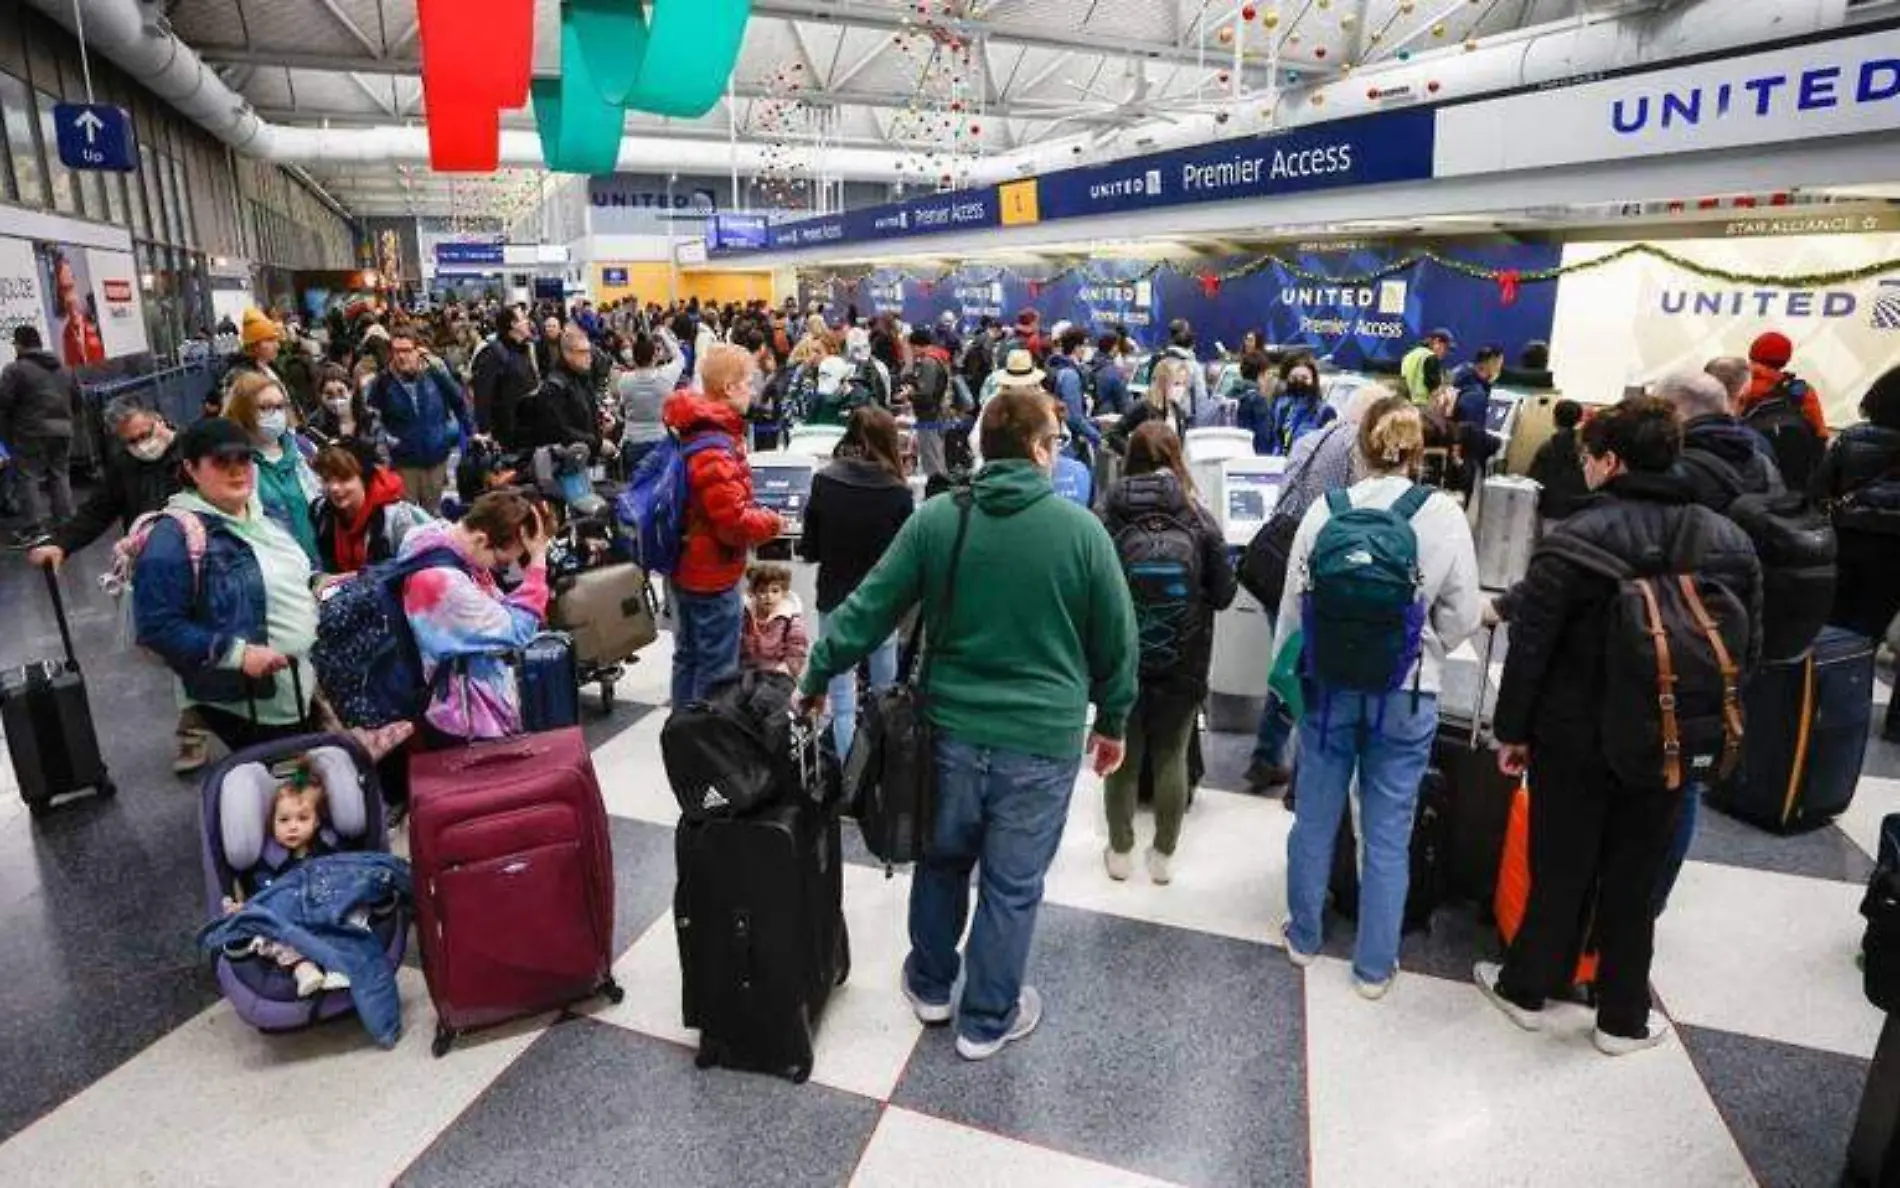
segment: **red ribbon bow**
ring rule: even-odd
[[[1500,290],[1500,301],[1503,306],[1509,306],[1515,303],[1518,297],[1521,278],[1521,272],[1516,269],[1508,269],[1499,273],[1496,279]]]
[[[1221,278],[1216,274],[1210,271],[1201,273],[1197,278],[1205,298],[1214,298],[1218,293],[1221,286]]]
[[[1029,299],[1034,300],[1040,297],[1044,286],[1044,282],[1032,279],[1027,282],[1027,288]]]

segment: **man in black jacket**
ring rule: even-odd
[[[521,448],[520,427],[521,401],[532,399],[539,384],[529,344],[533,331],[526,314],[513,306],[503,306],[496,314],[496,332],[479,350],[473,362],[471,382],[477,428],[508,450]]]
[[[37,327],[22,323],[13,333],[15,360],[0,370],[0,439],[9,445],[20,473],[26,524],[14,535],[14,547],[24,547],[42,540],[48,529],[70,518],[74,512],[69,469],[78,392],[76,380],[55,355],[44,349]]]
[[[603,442],[592,367],[593,349],[583,330],[570,325],[561,335],[558,354],[551,373],[545,377],[535,397],[528,442],[534,447],[580,444],[588,447],[590,461],[615,452],[612,443]]]
[[[1598,497],[1563,522],[1537,549],[1525,579],[1499,601],[1495,614],[1510,623],[1510,643],[1494,721],[1502,771],[1531,776],[1530,895],[1523,921],[1503,965],[1480,963],[1473,973],[1486,996],[1523,1029],[1536,1030],[1545,999],[1568,987],[1589,917],[1600,944],[1596,1045],[1608,1055],[1623,1055],[1664,1041],[1669,1023],[1650,1008],[1648,982],[1653,953],[1655,896],[1686,795],[1662,786],[1632,786],[1614,775],[1604,757],[1608,654],[1618,582],[1579,562],[1576,555],[1590,545],[1644,571],[1692,571],[1733,593],[1748,617],[1748,644],[1739,660],[1745,677],[1760,656],[1762,576],[1751,541],[1735,524],[1692,502],[1686,484],[1672,472],[1681,450],[1681,430],[1671,404],[1656,398],[1636,398],[1599,412],[1582,430],[1584,477]],[[1671,558],[1664,552],[1687,529],[1700,544],[1693,557]]]
[[[1671,403],[1683,423],[1683,448],[1675,472],[1687,485],[1695,502],[1720,513],[1736,498],[1745,494],[1780,494],[1786,489],[1766,441],[1730,414],[1729,394],[1719,379],[1709,373],[1684,373],[1666,377],[1657,386],[1655,395]]]
[[[55,531],[49,540],[27,553],[29,563],[57,572],[68,558],[104,535],[116,522],[122,531],[129,531],[138,518],[161,509],[181,485],[179,450],[174,427],[130,396],[120,396],[107,405],[102,418],[120,447],[106,450],[102,480],[78,511]],[[176,731],[177,750],[173,766],[176,774],[187,775],[204,767],[208,760],[208,737],[194,710],[182,711]]]

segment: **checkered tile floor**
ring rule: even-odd
[[[1539,1036],[1512,1029],[1468,984],[1470,961],[1496,952],[1495,940],[1464,910],[1442,912],[1432,935],[1407,939],[1406,976],[1383,1002],[1362,1002],[1338,958],[1295,971],[1276,946],[1290,817],[1277,803],[1236,792],[1248,740],[1208,736],[1209,775],[1189,819],[1174,885],[1111,884],[1101,870],[1101,788],[1084,776],[1050,883],[1029,971],[1049,1007],[1036,1036],[983,1066],[960,1063],[947,1034],[918,1027],[897,992],[908,884],[859,859],[846,869],[854,971],[825,1014],[812,1084],[693,1068],[692,1034],[679,1027],[679,970],[670,917],[674,807],[657,758],[665,641],[622,682],[614,715],[592,728],[614,827],[622,1004],[526,1021],[465,1040],[443,1061],[428,1055],[432,1018],[419,974],[402,972],[407,1033],[395,1052],[378,1052],[350,1021],[285,1038],[255,1034],[220,1003],[189,948],[199,912],[193,795],[163,770],[169,717],[162,676],[110,655],[94,666],[94,701],[125,790],[116,802],[79,807],[34,831],[6,790],[0,807],[0,1184],[653,1185],[1412,1185],[1832,1185],[1881,1020],[1859,993],[1857,907],[1881,815],[1900,809],[1900,748],[1874,743],[1854,808],[1837,825],[1798,839],[1772,838],[1710,812],[1660,932],[1653,984],[1681,1040],[1620,1062],[1593,1052],[1586,1012],[1564,1009]],[[52,652],[51,626],[34,616],[0,661]],[[105,653],[109,617],[85,602],[80,633]],[[0,596],[21,591],[20,576],[0,571]],[[1350,929],[1334,920],[1332,952]]]

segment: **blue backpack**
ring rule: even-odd
[[[643,458],[627,489],[616,499],[616,515],[620,523],[631,529],[636,561],[648,575],[673,575],[683,551],[690,494],[688,461],[693,456],[713,447],[737,454],[737,442],[725,433],[707,432],[683,443],[671,433]]]
[[[403,605],[403,586],[409,576],[430,568],[466,568],[454,549],[440,547],[372,566],[336,588],[320,603],[318,627],[310,658],[321,688],[345,727],[368,727],[417,719],[426,710],[433,690],[424,682],[421,656]]]
[[[1383,695],[1399,689],[1419,659],[1426,614],[1416,534],[1410,521],[1431,495],[1429,489],[1415,485],[1387,509],[1352,506],[1345,489],[1334,489],[1326,497],[1331,516],[1319,532],[1307,561],[1307,586],[1302,598],[1303,671],[1325,690]]]

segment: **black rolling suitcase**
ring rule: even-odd
[[[76,658],[56,574],[49,569],[45,574],[65,652],[65,661],[44,661],[0,671],[0,719],[21,794],[33,817],[49,812],[56,797],[91,788],[106,797],[116,792],[101,754],[89,706],[86,685]]]
[[[1450,806],[1442,774],[1429,768],[1422,782],[1410,843],[1408,891],[1402,921],[1403,933],[1431,931],[1431,919],[1442,898],[1446,873],[1447,822]],[[1334,909],[1348,919],[1357,921],[1360,885],[1358,842],[1349,805],[1339,827],[1328,886]]]
[[[849,937],[843,917],[839,819],[834,807],[795,797],[748,817],[681,821],[676,833],[678,876],[674,912],[683,978],[684,1025],[700,1031],[698,1064],[772,1073],[802,1084],[812,1070],[814,1033],[831,990],[849,977]]]
[[[1470,900],[1488,914],[1494,899],[1513,798],[1521,780],[1501,773],[1497,765],[1498,754],[1485,710],[1485,692],[1495,651],[1497,631],[1489,632],[1481,656],[1476,705],[1467,707],[1446,707],[1441,700],[1440,723],[1432,749],[1431,768],[1441,775],[1445,792],[1445,849],[1442,891],[1447,898]]]
[[[1818,827],[1848,808],[1857,787],[1871,727],[1876,644],[1871,638],[1831,626],[1823,629],[1806,656],[1792,661],[1764,664],[1753,674],[1744,693],[1745,737],[1743,757],[1731,779],[1709,792],[1710,803],[1726,813],[1775,832],[1788,833]]]

